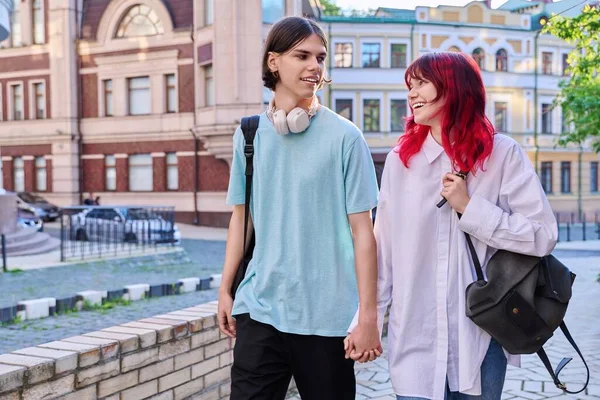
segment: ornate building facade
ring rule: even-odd
[[[600,200],[598,167],[600,158],[589,146],[562,148],[556,146],[558,134],[569,128],[563,121],[562,110],[553,106],[553,101],[560,90],[558,84],[563,79],[568,79],[567,55],[573,47],[552,36],[540,33],[541,26],[552,14],[577,15],[586,3],[573,0],[533,0],[509,0],[497,9],[492,9],[486,1],[473,1],[463,7],[442,6],[434,7],[417,7],[415,11],[379,8],[373,17],[323,17],[320,22],[330,36],[331,45],[329,71],[333,82],[322,94],[325,104],[355,122],[365,133],[377,166],[381,171],[383,161],[404,130],[403,118],[409,113],[404,76],[407,66],[422,54],[438,51],[461,51],[471,55],[480,66],[487,92],[487,114],[497,131],[513,137],[526,151],[537,170],[554,210],[558,212],[590,212],[600,210]]]
[[[37,192],[60,205],[79,204],[90,192],[101,198],[101,204],[174,205],[178,220],[225,227],[230,210],[225,204],[231,155],[231,137],[242,116],[263,110],[260,49],[270,24],[286,15],[313,14],[318,11],[313,0],[17,0],[11,20],[12,35],[0,45],[0,139],[4,184],[7,190]]]

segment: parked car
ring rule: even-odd
[[[17,195],[17,202],[19,210],[28,211],[34,214],[45,222],[54,221],[59,217],[60,207],[50,203],[45,199],[43,197],[33,193],[27,192],[19,192]]]
[[[20,210],[18,212],[18,217],[17,222],[19,226],[24,227],[35,227],[38,232],[43,232],[44,228],[44,224],[43,220],[34,214],[28,211]]]
[[[71,216],[71,240],[108,242],[143,243],[149,244],[166,243],[181,244],[181,234],[177,226],[160,215],[145,208],[111,207],[94,207]]]

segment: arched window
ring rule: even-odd
[[[485,54],[484,50],[480,48],[477,48],[473,51],[472,56],[473,58],[476,62],[481,70],[483,70],[485,65]]]
[[[447,50],[450,52],[461,52],[461,51],[458,47],[454,46],[451,47]]]
[[[496,71],[502,71],[506,72],[508,69],[508,60],[507,51],[503,49],[499,49],[496,53]]]
[[[137,5],[132,7],[131,7],[120,23],[116,35],[117,38],[148,36],[160,35],[164,33],[164,31],[162,23],[155,12],[150,7],[143,5]]]

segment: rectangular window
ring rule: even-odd
[[[42,4],[42,0],[33,0],[32,5],[32,24],[33,44],[43,44],[45,41],[45,37],[44,14]]]
[[[407,100],[392,99],[390,103],[391,111],[391,132],[405,132],[405,120],[407,113]]]
[[[598,170],[599,166],[599,162],[595,161],[590,163],[590,192],[593,193],[598,193],[599,181],[599,175]]]
[[[204,16],[205,26],[213,25],[214,21],[214,0],[204,0]]]
[[[542,55],[542,73],[546,75],[552,75],[552,62],[553,54],[550,52],[543,52]]]
[[[166,153],[167,175],[167,190],[178,190],[179,186],[178,181],[178,159],[176,153]]]
[[[352,68],[353,50],[353,43],[335,43],[334,68]]]
[[[20,6],[21,2],[22,1],[18,0],[13,2],[13,9],[11,17],[11,30],[9,38],[10,38],[12,48],[13,47],[18,47],[22,45],[22,36],[21,25]]]
[[[204,67],[205,81],[205,106],[211,106],[215,105],[215,95],[214,86],[213,69],[212,65],[208,65]]]
[[[177,92],[175,74],[169,74],[165,76],[166,90],[166,113],[173,113],[177,112]]]
[[[285,16],[286,12],[285,4],[285,0],[262,0],[262,18],[264,23],[272,24],[276,22]]]
[[[129,191],[135,192],[136,191],[153,191],[153,165],[152,156],[149,154],[137,154],[129,156]]]
[[[14,190],[16,193],[25,191],[25,181],[24,162],[22,157],[13,157]]]
[[[12,101],[13,111],[12,120],[23,120],[23,86],[20,84],[16,85],[11,85],[11,95]]]
[[[363,132],[380,132],[380,99],[363,99]]]
[[[406,44],[391,44],[391,68],[406,68],[407,64],[407,54],[406,50],[407,48]]]
[[[571,162],[561,162],[561,193],[571,193]]]
[[[380,55],[381,45],[378,43],[364,43],[362,46],[362,68],[380,68]]]
[[[503,133],[507,132],[507,102],[494,102],[494,126],[497,132],[503,132]]]
[[[541,165],[541,176],[540,178],[541,182],[544,192],[548,194],[552,193],[552,162],[542,162]]]
[[[564,76],[568,76],[569,74],[569,69],[568,71],[569,66],[568,61],[568,53],[563,53],[562,56],[562,75]]]
[[[35,158],[36,182],[36,191],[42,192],[47,190],[47,176],[46,161],[45,157],[41,156]]]
[[[544,134],[552,134],[552,104],[543,103],[542,106],[541,114],[542,122],[541,133]]]
[[[146,115],[151,113],[151,104],[150,81],[149,76],[143,77],[128,78],[128,107],[130,115]]]
[[[105,190],[110,191],[114,191],[117,189],[116,164],[116,159],[114,155],[105,155]]]
[[[45,119],[45,108],[46,104],[45,97],[44,83],[41,82],[33,84],[34,94],[35,119]]]
[[[352,121],[353,117],[353,100],[351,99],[336,99],[335,104],[335,111],[341,116],[351,121]]]
[[[103,92],[104,112],[104,116],[113,116],[113,97],[112,80],[103,80]]]

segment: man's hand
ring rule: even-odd
[[[219,327],[221,331],[226,335],[232,338],[236,338],[236,322],[232,315],[233,300],[231,295],[229,292],[222,290],[219,291],[218,308],[218,312],[217,314]]]
[[[456,174],[448,173],[443,177],[443,188],[441,194],[442,197],[446,198],[451,207],[456,211],[463,214],[470,200],[467,189],[466,181]]]
[[[380,340],[379,332],[376,323],[359,323],[353,331],[348,335],[344,341],[345,354],[346,358],[351,358],[355,361],[363,363],[368,361],[372,361],[379,357],[383,352]]]

